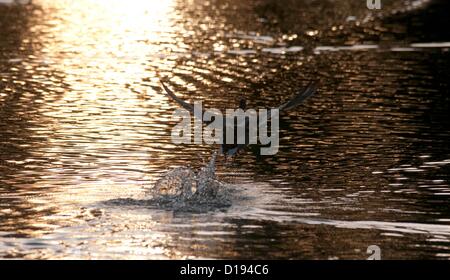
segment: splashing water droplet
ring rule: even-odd
[[[202,207],[221,207],[230,205],[230,201],[229,190],[224,183],[220,182],[216,177],[215,170],[215,162],[217,154],[214,153],[208,164],[196,172],[191,167],[179,167],[171,170],[164,174],[154,185],[150,190],[150,194],[154,202],[161,206],[167,206],[171,208]]]

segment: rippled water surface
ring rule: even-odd
[[[35,0],[31,5],[0,5],[0,258],[248,258],[365,259],[367,246],[379,245],[383,258],[450,258],[450,134],[449,129],[450,7],[447,1],[383,1],[383,10],[370,12],[363,1],[250,0],[68,1]],[[187,100],[202,100],[206,106],[224,109],[236,106],[243,96],[252,108],[278,105],[311,81],[319,81],[319,92],[299,108],[281,117],[280,152],[274,156],[259,156],[257,147],[252,147],[232,161],[216,160],[216,176],[228,193],[220,203],[186,207],[162,207],[147,197],[154,183],[169,170],[191,166],[193,172],[208,163],[215,147],[207,145],[174,145],[169,135],[175,122],[169,120],[176,105],[163,94],[157,77],[167,77],[171,88]]]

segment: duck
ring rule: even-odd
[[[280,114],[291,110],[303,103],[317,92],[317,82],[310,82],[306,88],[296,91],[290,99],[286,102],[274,108],[279,110]],[[180,98],[168,87],[162,79],[159,80],[165,93],[170,99],[174,101],[180,106],[194,115],[194,105],[189,103],[184,100]],[[237,144],[236,133],[234,133],[235,137],[235,142],[231,144],[225,143],[221,144],[219,151],[219,154],[232,157],[234,156],[244,149],[249,144]],[[247,110],[247,100],[243,97],[239,102],[238,109]],[[246,122],[245,127],[248,131],[248,118],[246,118]],[[212,122],[208,122],[200,120],[207,125]],[[224,134],[222,139],[226,139]],[[246,137],[246,142],[248,142],[248,137]],[[235,131],[238,129],[234,126]],[[225,134],[225,128],[223,133]]]

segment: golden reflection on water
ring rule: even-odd
[[[149,118],[166,121],[169,114],[161,110],[163,99],[147,85],[143,87],[139,82],[145,80],[152,84],[157,84],[156,72],[148,68],[163,65],[171,50],[166,45],[177,45],[172,35],[174,27],[174,9],[172,0],[134,1],[44,1],[35,1],[45,12],[36,20],[39,24],[31,28],[31,35],[42,44],[32,56],[33,60],[27,68],[34,69],[36,60],[44,65],[42,70],[60,75],[64,84],[60,87],[50,84],[54,91],[42,93],[42,100],[36,100],[40,104],[35,121],[41,125],[31,128],[32,132],[45,139],[45,144],[33,147],[31,158],[40,158],[48,160],[39,174],[36,183],[29,185],[29,189],[48,189],[51,193],[27,198],[25,205],[45,215],[27,221],[28,225],[23,231],[17,231],[29,236],[38,237],[55,230],[59,226],[73,225],[83,220],[88,220],[92,213],[74,208],[79,205],[139,192],[154,176],[151,159],[161,147],[161,142],[156,147],[151,145],[160,128],[157,124],[149,125]],[[130,251],[139,256],[139,250],[151,250],[151,255],[158,255],[159,246],[134,247],[126,243],[129,238],[124,237],[125,243],[116,246],[111,250]],[[33,74],[31,78],[45,84],[42,76]],[[163,245],[164,236],[158,236],[158,242]],[[23,177],[30,171],[24,170]],[[96,245],[108,247],[105,243]],[[148,241],[152,235],[147,233]]]
[[[42,115],[57,121],[54,125],[54,137],[49,138],[44,152],[49,156],[62,155],[62,165],[64,165],[64,153],[69,152],[83,154],[89,153],[89,160],[80,158],[78,164],[90,166],[89,179],[99,182],[106,178],[104,182],[110,184],[110,179],[120,177],[121,183],[137,184],[130,178],[137,177],[122,170],[112,170],[117,163],[131,170],[148,171],[149,162],[145,161],[151,152],[150,148],[119,155],[115,158],[106,159],[97,169],[92,167],[104,154],[114,153],[125,145],[134,146],[141,146],[143,141],[152,141],[151,133],[143,134],[136,130],[137,126],[150,130],[147,125],[149,114],[158,113],[154,117],[165,120],[167,115],[159,111],[161,106],[161,95],[155,92],[149,87],[143,88],[135,84],[146,79],[151,83],[157,83],[155,72],[150,69],[155,64],[164,64],[164,58],[168,53],[163,44],[174,44],[170,30],[173,26],[173,1],[156,1],[42,1],[42,5],[53,12],[45,16],[50,17],[51,28],[45,32],[50,35],[41,50],[43,59],[47,60],[55,71],[61,72],[68,87],[57,100],[40,108]],[[61,170],[55,170],[55,176],[59,175]],[[67,140],[73,144],[68,148]],[[57,16],[65,15],[63,20]]]

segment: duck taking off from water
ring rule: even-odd
[[[290,100],[275,108],[279,110],[279,114],[295,108],[317,92],[317,83],[310,83],[305,89],[299,90],[292,96]],[[248,136],[249,120],[247,116],[245,120],[246,138],[245,136],[246,144],[238,144],[236,137],[237,133],[236,134],[237,128],[234,123],[234,132],[235,140],[233,144],[225,143],[221,144],[220,153],[226,156],[233,156],[248,145]],[[172,90],[167,87],[163,80],[160,80],[162,86],[167,96],[179,104],[183,108],[188,111],[194,116],[194,105],[187,102],[183,100],[176,96]],[[238,109],[246,110],[247,108],[246,100],[241,98]],[[200,120],[207,125],[211,123],[211,121],[206,121]],[[223,139],[226,139],[225,133],[226,131],[224,128],[223,132]],[[269,112],[268,120],[270,120],[270,114]],[[224,127],[226,126],[224,119]]]

